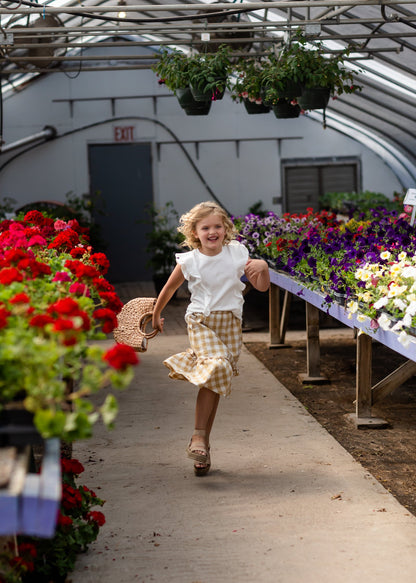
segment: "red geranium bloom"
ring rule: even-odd
[[[106,308],[101,308],[94,311],[93,317],[99,320],[103,320],[102,329],[104,333],[111,333],[117,326],[117,317],[113,311]]]
[[[91,262],[98,266],[100,269],[101,273],[106,274],[110,266],[110,263],[108,259],[104,253],[95,253],[90,256],[90,258]]]
[[[75,294],[73,295],[90,297],[90,293],[88,288],[87,285],[78,282],[74,282],[69,288],[69,292]]]
[[[76,247],[70,251],[70,255],[74,258],[82,257],[83,255],[87,253],[86,249],[83,247]]]
[[[100,297],[104,302],[106,307],[109,309],[113,310],[115,313],[119,313],[122,309],[123,305],[121,301],[115,292],[102,292],[98,294],[100,295]]]
[[[29,325],[35,327],[44,328],[47,324],[55,322],[51,316],[43,314],[42,314],[34,316],[29,322]]]
[[[76,459],[71,459],[61,458],[61,463],[62,471],[63,473],[67,473],[75,475],[77,475],[81,474],[84,470],[84,466]]]
[[[23,220],[29,223],[33,223],[39,225],[43,225],[44,223],[45,218],[42,213],[36,210],[32,210],[28,212],[27,212]]]
[[[115,287],[104,278],[102,277],[98,277],[100,278],[94,278],[93,280],[93,284],[97,291],[103,291],[114,292]]]
[[[6,285],[10,285],[12,283],[16,281],[18,282],[23,281],[23,275],[14,267],[12,267],[8,268],[6,267],[0,270],[0,284]]]
[[[105,523],[105,517],[103,513],[99,511],[91,511],[87,513],[86,517],[89,522],[94,522],[100,527],[104,525]]]
[[[69,228],[67,230],[59,232],[55,238],[48,246],[49,249],[53,249],[62,248],[65,250],[70,250],[74,247],[79,243],[79,235],[73,230]]]
[[[64,528],[72,526],[73,522],[72,518],[63,514],[62,515],[59,511],[58,518],[58,525]]]
[[[139,362],[137,355],[133,348],[129,346],[122,344],[116,344],[113,348],[109,349],[103,356],[103,360],[107,362],[112,367],[118,370],[122,370],[126,368],[130,365],[137,365]]]
[[[30,298],[24,293],[18,293],[9,300],[10,303],[13,304],[24,303],[28,303],[30,302]]]
[[[80,309],[78,303],[74,299],[70,298],[64,298],[59,300],[50,306],[49,305],[48,312],[51,313],[55,313],[59,315],[74,316],[79,315]]]
[[[2,307],[0,307],[0,329],[5,327],[7,324],[7,318],[10,314],[10,312],[6,309]]]
[[[61,504],[67,511],[75,507],[81,508],[82,502],[82,496],[80,491],[65,483],[62,483],[62,500]]]

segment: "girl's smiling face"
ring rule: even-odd
[[[215,213],[211,213],[196,223],[194,233],[196,237],[200,242],[200,252],[206,255],[216,255],[222,251],[223,244],[225,237],[225,227],[221,216]]]

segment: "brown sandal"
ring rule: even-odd
[[[192,443],[192,438],[196,437],[200,437],[205,438],[206,434],[206,430],[200,429],[195,429],[192,437],[188,446],[186,450],[188,457],[202,464],[206,463],[208,459],[208,452],[207,447],[203,441],[199,441],[195,444]]]
[[[210,449],[208,446],[208,452],[207,457],[205,462],[202,462],[203,465],[199,466],[195,463],[194,466],[194,472],[196,476],[202,476],[206,475],[209,471],[211,466]]]

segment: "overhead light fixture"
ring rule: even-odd
[[[125,11],[121,8],[118,13],[118,18],[126,18],[127,15]],[[125,0],[118,0],[118,1],[117,5],[121,7],[126,6],[127,4]]]

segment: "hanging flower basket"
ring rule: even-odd
[[[304,88],[301,96],[299,97],[298,102],[301,108],[305,110],[320,109],[325,109],[328,103],[330,95],[330,88],[326,87],[312,87],[310,88]]]
[[[212,103],[212,101],[208,101],[210,102],[196,102],[184,108],[186,115],[194,116],[198,116],[207,115],[210,111]]]
[[[289,118],[295,118],[299,117],[301,109],[298,104],[292,104],[289,100],[285,99],[281,99],[273,106],[273,110],[276,117],[280,119]]]
[[[222,82],[223,89],[222,90],[215,86],[214,89],[202,89],[197,85],[191,83],[190,88],[193,97],[195,101],[202,102],[208,102],[220,100],[223,98],[225,91],[225,87],[226,80],[218,80],[219,86]]]
[[[271,108],[263,103],[258,103],[254,101],[250,101],[249,99],[244,99],[243,102],[246,110],[248,114],[260,114],[269,113]]]

